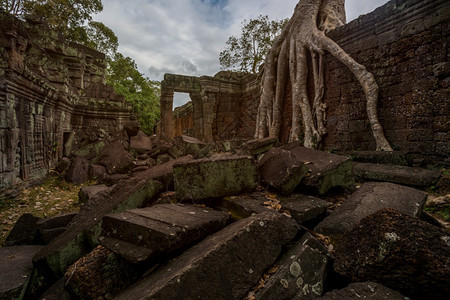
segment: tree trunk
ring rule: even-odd
[[[281,128],[281,120],[283,101],[286,95],[285,84],[289,73],[292,90],[292,120],[289,141],[299,141],[303,128],[303,138],[304,146],[310,148],[316,148],[326,133],[326,106],[323,102],[324,88],[323,55],[326,50],[337,59],[346,65],[357,78],[363,89],[366,97],[368,117],[378,150],[393,151],[385,137],[377,116],[378,88],[374,76],[354,60],[333,41],[324,34],[345,23],[345,17],[344,0],[300,0],[296,7],[293,15],[280,35],[276,38],[272,47],[266,56],[261,83],[261,96],[256,125],[255,138],[262,138],[268,136],[279,137]],[[314,97],[311,105],[307,90],[308,74],[313,74],[314,92]]]

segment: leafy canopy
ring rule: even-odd
[[[254,74],[258,72],[259,67],[263,62],[266,54],[272,44],[274,39],[281,31],[286,24],[288,19],[269,21],[269,17],[260,15],[257,19],[244,20],[240,37],[230,36],[226,43],[227,48],[219,54],[219,61],[222,68],[237,71],[248,72]]]
[[[107,72],[107,83],[114,87],[115,92],[124,96],[128,102],[132,104],[135,112],[138,116],[141,129],[148,134],[151,134],[154,127],[159,119],[160,109],[159,105],[160,89],[160,84],[147,78],[137,70],[137,66],[134,60],[119,53],[116,53],[113,59],[109,61]]]

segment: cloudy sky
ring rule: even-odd
[[[268,15],[270,19],[279,19],[291,17],[298,0],[127,0],[103,0],[104,9],[102,13],[95,15],[94,19],[102,22],[113,30],[119,39],[119,52],[134,59],[138,66],[139,70],[152,80],[162,80],[164,73],[172,73],[197,76],[202,75],[213,75],[220,70],[219,59],[219,53],[226,48],[225,41],[232,35],[239,36],[241,28],[241,22],[245,19],[254,19],[261,15]],[[388,0],[346,0],[347,21],[351,21],[360,15],[367,13],[384,4]]]

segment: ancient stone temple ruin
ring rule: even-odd
[[[408,151],[419,164],[437,163],[441,165],[449,164],[448,160],[450,145],[449,133],[450,111],[448,103],[450,84],[449,42],[450,36],[450,2],[445,0],[395,0],[327,34],[356,60],[373,73],[380,88],[378,115],[388,140],[395,150]],[[186,77],[168,74],[163,82],[163,94],[161,100],[161,111],[164,125],[162,131],[169,136],[189,134],[206,141],[244,137],[248,138],[254,135],[257,106],[259,102],[260,87],[258,78],[242,76],[233,80],[232,74],[224,78],[225,73],[220,72],[214,77]],[[328,54],[325,66],[325,90],[324,101],[327,106],[327,133],[321,147],[326,150],[374,150],[375,146],[366,112],[364,93],[357,80],[345,66]],[[191,92],[192,103],[172,112],[172,91]],[[281,138],[281,142],[287,142],[291,121],[291,99],[285,99]]]
[[[64,154],[69,152],[76,132],[87,132],[91,135],[106,135],[122,128],[122,124],[132,117],[131,107],[125,102],[123,97],[115,94],[113,89],[105,84],[106,62],[104,54],[74,43],[66,42],[43,24],[30,22],[22,22],[0,13],[0,184],[0,188],[7,187],[23,180],[39,178],[46,174]]]
[[[254,118],[259,101],[259,83],[256,76],[247,74],[228,72],[220,72],[213,77],[208,76],[196,77],[170,74],[166,74],[162,82],[161,99],[161,133],[165,136],[170,138],[187,133],[195,137],[208,142],[215,140],[227,140],[237,138],[251,138],[254,132],[255,122]],[[172,112],[174,92],[189,93],[192,102]]]

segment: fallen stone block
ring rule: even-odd
[[[100,184],[98,185],[85,186],[79,190],[78,195],[79,203],[84,203],[86,202],[96,194],[99,192],[107,190],[108,188],[109,187],[104,184]]]
[[[89,166],[88,176],[90,180],[94,180],[101,179],[106,172],[106,168],[105,167],[101,165],[94,164]]]
[[[369,182],[364,184],[354,193],[338,207],[315,228],[317,232],[331,237],[335,240],[339,238],[344,232],[349,231],[363,218],[383,208],[393,208],[412,216],[420,216],[422,210],[427,198],[427,194],[420,190],[391,183],[379,182]]]
[[[34,244],[39,240],[38,233],[37,222],[42,219],[29,213],[25,213],[17,220],[14,226],[6,238],[4,244],[5,246],[9,246],[28,245]]]
[[[128,210],[120,213],[104,216],[102,223],[102,236],[116,239],[128,242],[140,247],[144,247],[151,250],[146,257],[141,254],[135,259],[130,260],[134,263],[139,263],[161,253],[168,253],[186,246],[215,232],[226,226],[230,218],[228,214],[208,208],[198,207],[191,205],[159,204],[147,208]],[[128,244],[125,250],[129,253]],[[111,249],[116,251],[120,252],[120,249]]]
[[[266,213],[271,211],[264,205],[265,198],[264,200],[260,199],[256,199],[252,197],[246,196],[233,196],[229,197],[225,197],[221,199],[218,205],[221,209],[226,210],[231,214],[233,218],[238,219],[244,218],[260,213]]]
[[[107,145],[105,141],[97,141],[99,142],[92,143],[81,148],[77,150],[73,151],[72,155],[79,156],[83,157],[89,160],[99,155]]]
[[[411,164],[411,160],[408,156],[408,152],[404,151],[348,151],[343,154],[350,156],[353,161],[360,162],[368,163],[385,164],[392,165],[407,166]]]
[[[146,180],[137,178],[133,178],[126,181],[123,181],[116,185],[110,193],[104,196],[92,197],[86,204],[82,206],[78,214],[69,223],[65,232],[54,239],[33,258],[33,262],[38,269],[49,277],[53,275],[55,279],[61,277],[67,267],[72,264],[81,257],[92,250],[92,245],[97,245],[103,216],[109,214],[143,206],[159,193],[163,187],[161,183],[150,179]]]
[[[360,299],[383,300],[404,300],[409,299],[400,293],[375,282],[368,281],[364,282],[359,282],[350,284],[346,287],[342,289],[329,292],[319,299],[324,300]]]
[[[68,157],[65,157],[61,158],[55,168],[56,171],[61,174],[65,172],[69,169],[71,161],[70,160]]]
[[[133,159],[130,153],[124,149],[123,144],[119,141],[110,144],[105,147],[101,154],[99,158],[98,163],[105,166],[107,173],[110,174],[125,173],[130,170],[133,166]]]
[[[258,185],[258,175],[254,161],[251,156],[217,156],[215,157],[201,159],[174,165],[174,182],[176,195],[177,199],[183,200],[194,199],[201,200],[199,199],[215,198],[234,195],[255,190]]]
[[[392,209],[383,209],[362,219],[351,231],[346,234],[336,248],[334,268],[339,273],[350,278],[354,281],[375,281],[415,299],[447,299],[450,294],[450,234],[444,230],[419,219]]]
[[[126,174],[116,174],[110,175],[106,173],[101,177],[100,183],[107,185],[109,187],[117,184],[121,181],[131,179],[129,178],[131,177]]]
[[[326,278],[328,258],[317,250],[313,249],[308,246],[297,243],[278,261],[274,265],[278,267],[275,272],[271,274],[269,280],[265,282],[264,286],[255,293],[255,299],[313,299],[319,297],[323,294],[324,283]]]
[[[117,296],[117,299],[184,299],[188,294],[191,299],[241,299],[258,281],[263,271],[274,263],[284,244],[288,242],[296,235],[297,231],[290,218],[279,214],[268,213],[270,214],[260,214],[237,221],[224,229],[210,236],[195,246],[186,251],[179,257],[164,267],[138,282]]]
[[[68,290],[79,299],[110,299],[113,295],[132,284],[136,280],[138,279],[142,272],[126,261],[118,255],[102,246],[97,246],[92,252],[81,258],[74,264],[69,267],[64,275],[64,280],[67,291]]]
[[[147,136],[144,132],[140,131],[139,132],[136,136],[132,136],[130,139],[130,148],[131,150],[136,152],[137,153],[143,153],[148,151],[152,149],[152,143],[150,137]]]
[[[311,196],[300,194],[295,194],[288,197],[280,197],[280,203],[283,209],[287,210],[291,213],[292,218],[302,225],[308,227],[308,225],[315,221],[318,222],[320,218],[324,218],[327,210],[327,206],[328,202],[319,198]]]
[[[33,272],[32,257],[45,246],[27,245],[25,246],[20,246],[4,247],[0,248],[0,299],[20,299],[25,293],[26,286]]]
[[[140,129],[140,126],[138,122],[136,121],[126,121],[123,127],[129,138],[130,138],[137,135]]]
[[[77,215],[70,223],[66,231],[53,240],[32,259],[40,272],[45,274],[49,277],[59,278],[63,275],[66,268],[87,253],[91,251],[93,247],[99,243],[98,238],[101,228],[101,219],[107,214],[119,212],[129,209],[141,207],[147,204],[162,190],[163,186],[157,179],[165,179],[172,176],[174,161],[166,164],[157,166],[139,174],[133,178],[119,182],[110,193],[106,193],[100,192],[89,201],[82,207]],[[179,158],[178,162],[184,162],[193,158],[190,156]]]
[[[39,299],[44,300],[69,300],[71,299],[70,295],[65,289],[65,285],[64,278],[62,278],[59,280],[49,288],[45,291]]]
[[[181,135],[183,136],[178,136],[173,139],[173,146],[168,150],[168,154],[175,158],[187,155],[192,155],[195,159],[203,158],[207,156],[211,149],[208,144],[197,139],[189,136]]]
[[[297,159],[303,162],[309,170],[309,176],[305,177],[302,182],[301,185],[314,189],[320,194],[325,194],[330,189],[334,187],[344,187],[352,185],[354,182],[354,177],[352,171],[352,165],[351,160],[347,157],[307,148],[299,146],[299,143],[290,143],[282,148],[293,153]]]
[[[406,185],[420,187],[428,187],[436,184],[441,174],[441,170],[429,170],[421,168],[391,165],[365,163],[353,162],[354,175],[363,180],[383,181]]]
[[[272,187],[278,191],[283,195],[288,195],[292,194],[301,181],[308,173],[307,167],[290,152],[279,148],[273,148],[263,155],[257,164],[257,168],[261,178],[264,183]]]
[[[36,225],[39,231],[40,237],[46,245],[52,240],[65,231],[67,225],[74,217],[78,213],[68,213],[59,215],[54,217],[43,219],[38,221]]]
[[[66,180],[75,184],[80,184],[87,181],[88,179],[89,161],[85,158],[80,156],[76,156],[78,157],[73,158],[68,171],[66,173],[65,178]]]
[[[255,156],[262,154],[268,151],[278,143],[278,139],[273,137],[265,137],[267,138],[257,139],[251,140],[246,142],[242,147],[241,152]]]

